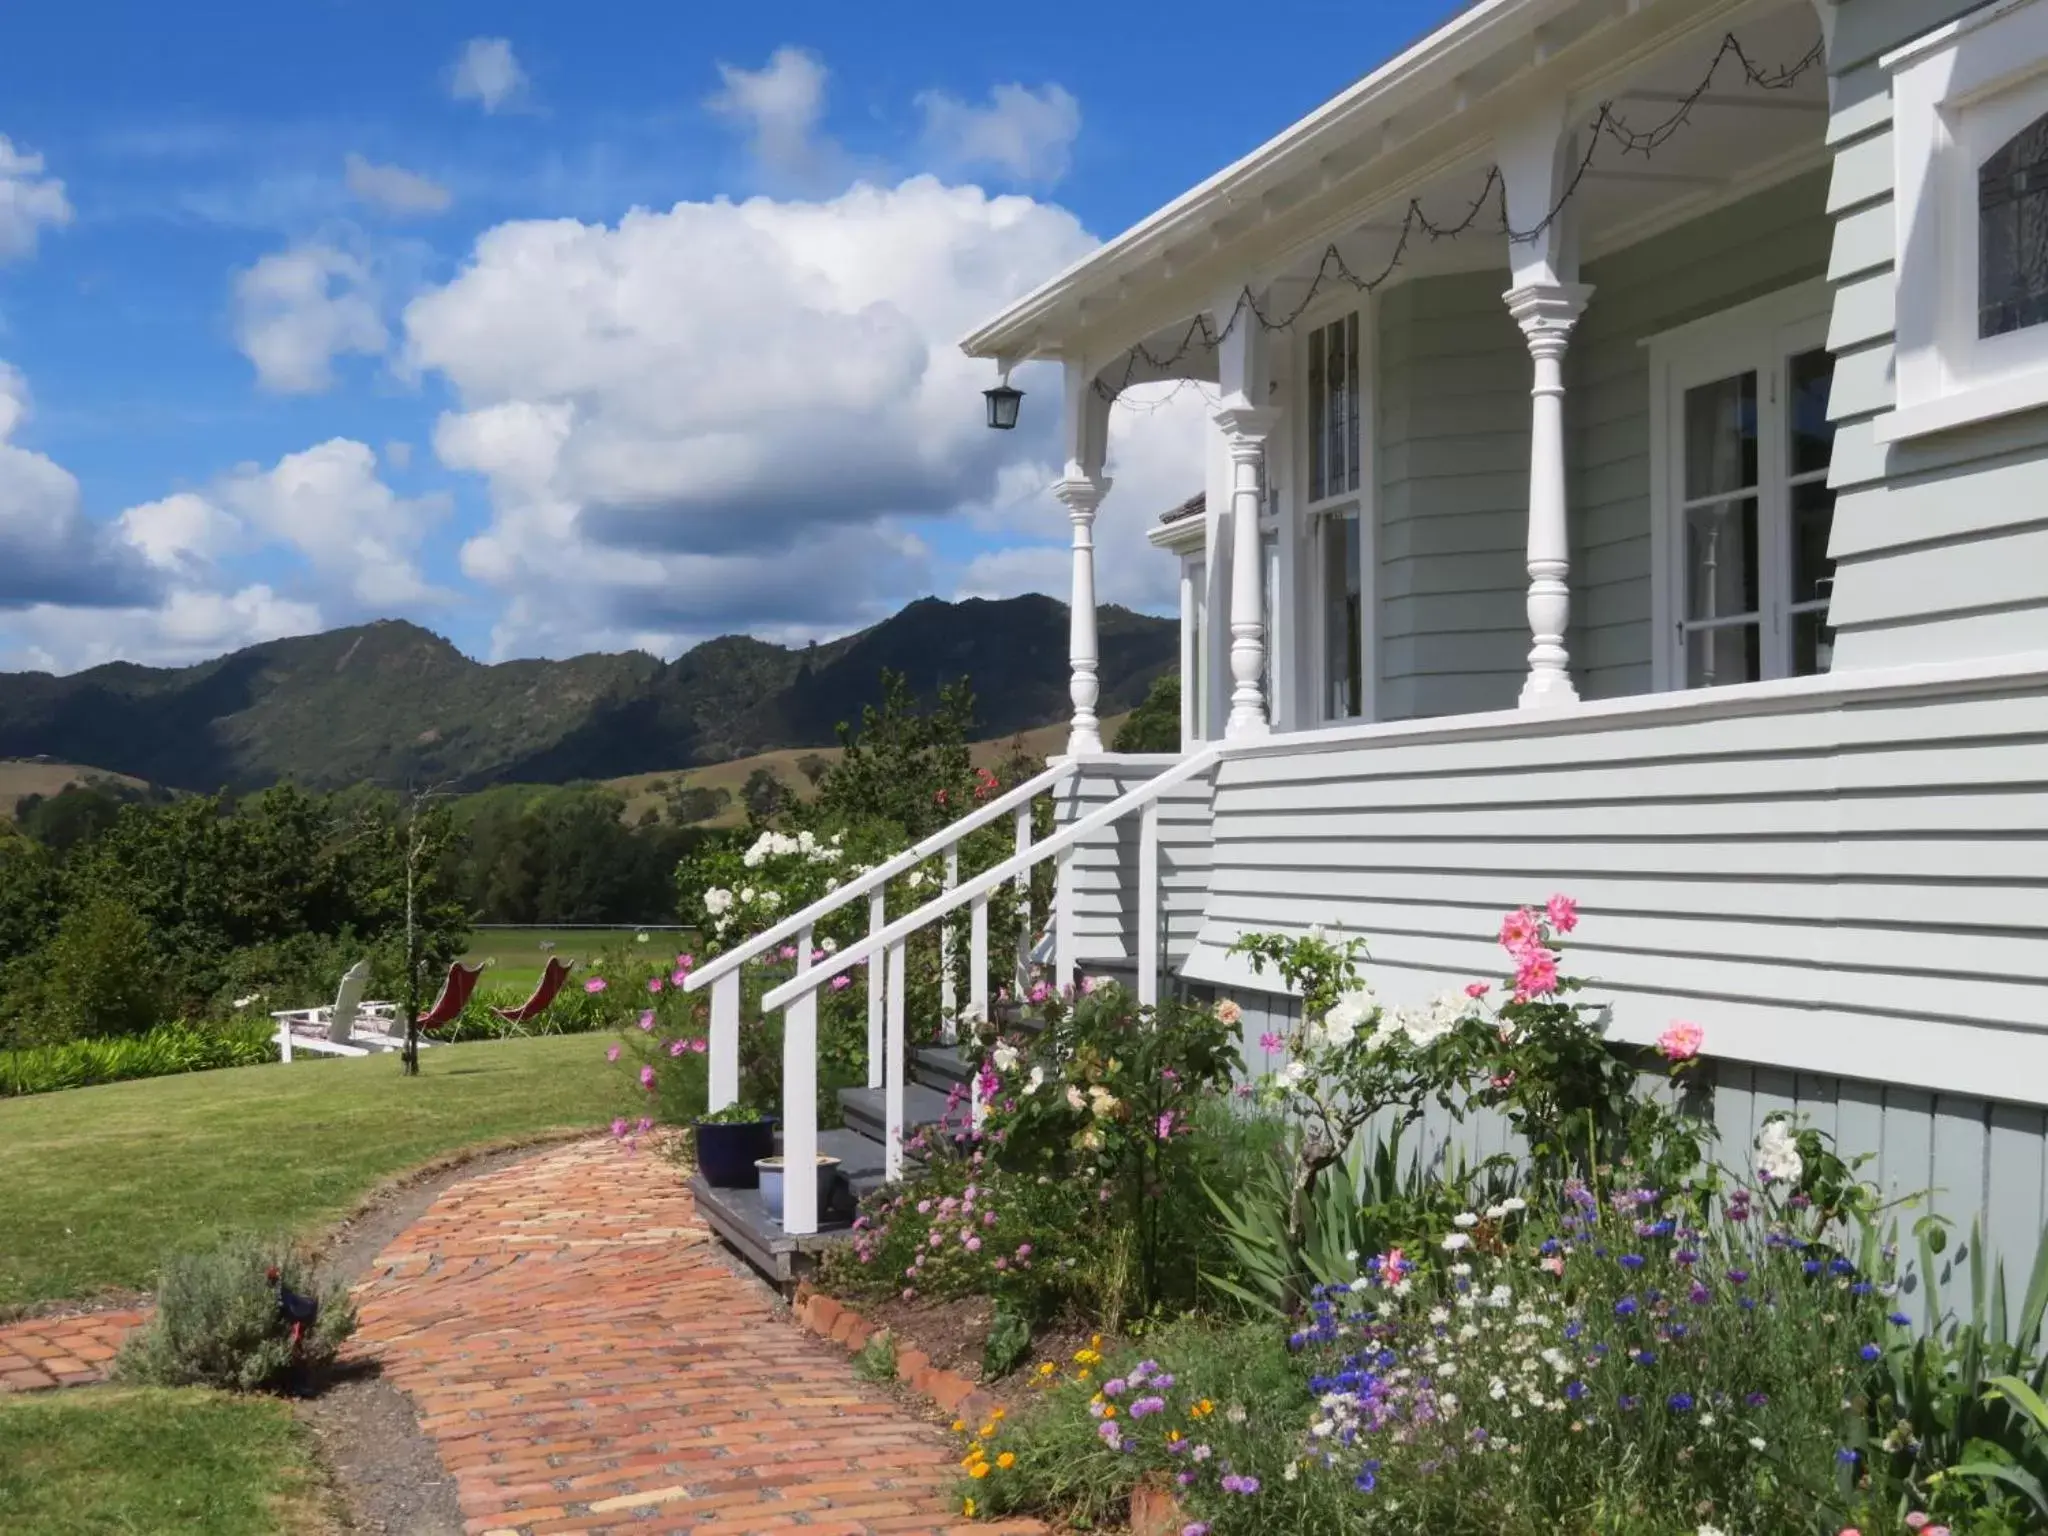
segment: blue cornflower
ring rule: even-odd
[[[1820,1261],[1810,1259],[1803,1262],[1802,1267],[1804,1273],[1810,1276],[1817,1275],[1823,1266]]]
[[[1833,1274],[1840,1275],[1848,1275],[1854,1273],[1854,1264],[1842,1257],[1837,1257],[1830,1262],[1829,1268]]]
[[[1575,1341],[1580,1335],[1582,1331],[1582,1324],[1575,1320],[1567,1324],[1564,1330],[1564,1337],[1569,1341]]]
[[[1889,1315],[1888,1320],[1892,1325],[1904,1327],[1911,1325],[1911,1318],[1902,1312],[1895,1311]]]
[[[1868,1281],[1858,1281],[1851,1285],[1849,1289],[1852,1296],[1861,1297],[1870,1295],[1874,1288]]]
[[[1570,1401],[1576,1402],[1585,1396],[1587,1390],[1583,1382],[1578,1380],[1574,1380],[1567,1384],[1565,1391],[1565,1397]]]
[[[1883,1351],[1876,1343],[1866,1343],[1859,1352],[1861,1359],[1866,1363],[1874,1363],[1882,1357]]]
[[[1635,1254],[1624,1254],[1619,1261],[1622,1267],[1631,1271],[1639,1269],[1644,1265],[1645,1261],[1642,1256]]]
[[[1618,1406],[1621,1411],[1626,1412],[1632,1411],[1638,1406],[1639,1400],[1635,1395],[1623,1394],[1618,1399]]]
[[[1697,1262],[1700,1256],[1697,1251],[1690,1249],[1680,1249],[1673,1256],[1675,1263],[1682,1267],[1688,1267]]]
[[[1746,1283],[1749,1277],[1749,1272],[1741,1269],[1729,1269],[1726,1273],[1726,1277],[1730,1283],[1738,1286]]]
[[[1679,1392],[1671,1395],[1667,1398],[1667,1406],[1675,1413],[1688,1413],[1694,1408],[1694,1399],[1689,1393]]]
[[[1769,1399],[1767,1394],[1757,1390],[1746,1395],[1744,1399],[1745,1406],[1752,1408],[1758,1408],[1766,1405]]]
[[[1632,1316],[1638,1311],[1638,1304],[1634,1296],[1625,1296],[1614,1304],[1614,1311],[1616,1315],[1624,1317]]]
[[[1657,1356],[1654,1350],[1645,1349],[1638,1352],[1634,1357],[1637,1364],[1645,1366],[1654,1366],[1657,1362]]]
[[[1752,1296],[1744,1296],[1739,1299],[1738,1304],[1743,1311],[1753,1311],[1757,1304],[1756,1299]]]
[[[1836,1453],[1836,1461],[1846,1465],[1854,1465],[1859,1459],[1859,1452],[1852,1448],[1840,1448]]]
[[[1548,1256],[1557,1253],[1561,1247],[1559,1240],[1553,1237],[1545,1239],[1539,1246],[1539,1255]]]

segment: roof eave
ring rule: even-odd
[[[1452,88],[1456,76],[1476,63],[1468,54],[1491,55],[1518,32],[1531,32],[1552,14],[1569,8],[1577,0],[1480,0],[1330,101],[1026,295],[960,341],[966,355],[1015,361],[1045,352],[1039,332],[1062,307],[1130,273],[1190,232],[1212,224],[1256,192],[1264,179],[1280,179],[1332,152],[1330,141],[1351,141],[1436,90]]]

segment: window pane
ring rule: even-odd
[[[1824,609],[1793,614],[1793,645],[1792,674],[1799,676],[1819,674],[1831,670],[1833,630],[1828,626]]]
[[[1827,598],[1835,567],[1827,555],[1835,498],[1824,482],[1812,481],[1791,488],[1791,604],[1798,605]]]
[[[1759,568],[1757,544],[1757,503],[1754,497],[1742,497],[1688,509],[1685,514],[1686,618],[1693,621],[1722,619],[1759,612]]]
[[[1358,316],[1354,313],[1346,318],[1345,325],[1347,354],[1346,367],[1349,384],[1346,400],[1345,434],[1348,457],[1348,490],[1357,492],[1360,482],[1360,401],[1362,392],[1359,370]]]
[[[1362,710],[1361,691],[1362,624],[1359,526],[1358,515],[1354,512],[1325,517],[1321,525],[1324,613],[1324,667],[1327,718],[1334,719],[1356,718]]]
[[[1758,478],[1756,388],[1756,374],[1749,372],[1687,390],[1684,401],[1685,500],[1753,488]]]
[[[1322,426],[1325,417],[1327,392],[1324,365],[1324,350],[1320,333],[1312,333],[1309,340],[1306,420],[1308,424],[1309,472],[1309,495],[1311,500],[1319,500],[1327,495],[1327,446]]]
[[[1310,333],[1307,346],[1308,369],[1306,411],[1309,458],[1308,497],[1313,502],[1357,490],[1360,480],[1360,442],[1361,392],[1359,372],[1359,324],[1356,312]]]
[[[1979,335],[1984,338],[2007,333],[2048,320],[2048,117],[2041,118],[2019,133],[1984,163],[1979,172]]]
[[[1794,356],[1788,364],[1789,383],[1787,424],[1790,440],[1791,473],[1795,475],[1824,471],[1830,467],[1834,429],[1827,416],[1833,369],[1832,355],[1823,348]]]
[[[1194,664],[1195,676],[1193,680],[1195,734],[1198,739],[1207,739],[1209,728],[1208,702],[1210,677],[1210,640],[1208,622],[1207,580],[1206,561],[1196,561],[1191,564],[1191,577],[1194,593]]]
[[[1707,687],[1755,681],[1760,678],[1760,629],[1757,623],[1739,623],[1708,629],[1693,629],[1685,635],[1687,687]]]

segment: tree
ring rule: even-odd
[[[794,801],[794,796],[789,786],[773,769],[764,765],[751,771],[740,793],[751,822],[764,825],[790,808]]]
[[[820,753],[810,752],[796,758],[796,767],[809,783],[815,788],[831,767],[831,761]]]
[[[731,790],[720,787],[681,785],[671,790],[668,796],[668,820],[679,826],[687,826],[711,820],[721,814],[732,802]]]
[[[908,840],[920,839],[956,818],[971,805],[976,784],[969,745],[974,722],[974,698],[966,678],[941,687],[930,711],[920,711],[903,675],[884,669],[881,675],[883,697],[880,706],[865,706],[859,730],[843,722],[839,727],[843,756],[820,780],[817,807],[823,816],[857,820],[877,816],[894,824]]]
[[[1111,747],[1115,752],[1150,753],[1177,752],[1181,750],[1181,684],[1178,674],[1165,674],[1154,680],[1144,700],[1131,712],[1117,732]]]

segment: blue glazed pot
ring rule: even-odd
[[[756,1161],[773,1153],[775,1120],[771,1116],[756,1121],[732,1123],[698,1123],[693,1127],[698,1170],[713,1188],[753,1188],[757,1183]]]
[[[783,1218],[784,1159],[780,1156],[758,1158],[756,1165],[762,1202],[771,1217],[779,1221]],[[817,1199],[816,1209],[822,1217],[827,1208],[830,1189],[839,1165],[839,1159],[821,1154],[816,1157]]]

